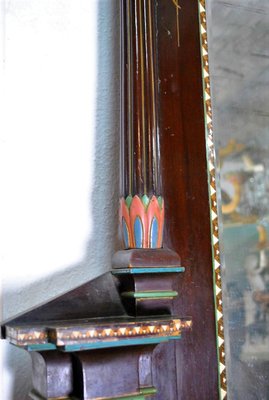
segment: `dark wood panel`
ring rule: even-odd
[[[182,342],[177,345],[177,363],[178,399],[218,399],[218,370],[216,344],[211,243],[207,168],[205,134],[201,64],[198,1],[183,0],[180,2],[181,8],[179,12],[180,47],[177,38],[177,15],[174,3],[166,0],[158,0],[158,45],[160,128],[160,144],[162,155],[162,176],[166,215],[164,244],[179,253],[186,272],[180,278],[178,291],[182,293],[175,302],[175,313],[191,315],[193,320],[192,334],[186,336]]]

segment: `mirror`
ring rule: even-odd
[[[269,81],[269,52],[268,48],[269,32],[269,5],[268,0],[221,1],[209,0],[207,4],[208,10],[209,57],[210,63],[213,114],[214,138],[217,153],[219,182],[218,186],[221,227],[220,236],[226,358],[228,390],[228,398],[235,400],[269,399],[269,391],[269,201]]]

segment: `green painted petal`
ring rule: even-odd
[[[163,199],[160,195],[158,198],[158,203],[161,209],[163,206]]]
[[[131,195],[128,195],[126,199],[125,198],[125,202],[128,208],[130,208],[133,198]]]
[[[149,197],[145,194],[142,196],[142,201],[145,207],[147,207],[150,201]]]

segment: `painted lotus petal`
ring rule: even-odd
[[[120,220],[122,228],[122,234],[125,247],[126,247],[124,236],[123,226],[122,224],[123,220],[124,220],[128,234],[129,234],[128,239],[129,246],[126,248],[130,248],[134,247],[131,222],[129,210],[124,199],[121,199],[120,202]]]
[[[162,205],[159,210],[160,211],[159,226],[159,241],[158,246],[162,246],[163,234],[164,223],[165,213],[164,203],[164,199],[162,199]],[[158,202],[159,204],[159,200],[158,198]]]
[[[142,223],[140,217],[137,216],[134,222],[134,235],[135,247],[138,248],[142,248],[143,246],[143,228]]]
[[[125,248],[158,248],[162,247],[162,242],[164,219],[164,204],[163,199],[161,196],[157,198],[156,196],[148,197],[146,194],[140,197],[136,194],[133,198],[130,194],[126,199],[121,199],[120,212],[123,239]]]
[[[147,195],[143,195],[142,197],[142,201],[145,207],[146,208],[147,208],[150,201],[150,199]]]
[[[163,203],[162,207],[160,211],[159,227],[158,236],[158,241],[157,246],[158,248],[162,247],[163,239],[164,220],[165,215],[164,206],[164,200]]]
[[[161,211],[158,200],[156,197],[157,196],[152,196],[152,198],[150,200],[147,211],[147,215],[150,222],[151,222],[154,217],[155,216],[159,222]]]
[[[153,248],[157,248],[158,242],[158,222],[156,218],[154,217],[151,224],[150,235],[150,247]]]
[[[163,224],[164,220],[164,203],[162,200],[162,207],[160,207],[160,199],[153,195],[148,206],[147,215],[149,223],[150,225],[155,217],[156,218],[158,223],[158,238],[156,247],[158,247],[158,248],[162,246]]]
[[[158,198],[158,201],[160,208],[163,208],[163,199],[160,195]]]
[[[130,195],[129,194],[125,200],[125,204],[127,205],[128,209],[129,209],[132,202],[133,197]]]
[[[124,218],[122,218],[122,227],[123,237],[125,248],[129,248],[130,246],[130,239],[129,241],[130,235],[130,231],[129,233],[128,228]]]
[[[139,196],[135,195],[130,206],[130,216],[133,221],[138,214],[141,218],[143,221],[143,215],[145,215],[145,207],[142,201]]]
[[[130,207],[130,219],[132,227],[133,233],[134,231],[134,224],[136,220],[137,217],[139,216],[141,222],[144,229],[143,228],[143,233],[144,237],[143,238],[142,247],[147,247],[145,242],[145,238],[147,234],[148,230],[147,227],[147,223],[146,212],[145,207],[141,199],[137,195],[133,197],[132,203]],[[134,241],[134,246],[135,244],[135,239]]]

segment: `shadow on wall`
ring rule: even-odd
[[[79,264],[72,265],[41,280],[25,286],[18,290],[5,292],[5,296],[10,303],[27,305],[27,309],[63,293],[105,272],[110,269],[112,254],[119,248],[116,233],[118,228],[119,162],[119,148],[120,96],[119,92],[120,82],[120,40],[119,35],[120,17],[119,4],[118,0],[108,1],[101,0],[98,4],[98,56],[97,99],[96,108],[94,178],[94,186],[89,201],[92,207],[93,233],[89,238],[84,257]],[[28,393],[31,388],[31,364],[29,355],[25,351],[9,346],[5,360],[13,387],[12,400],[21,400],[28,399]],[[29,293],[33,294],[29,303]]]

